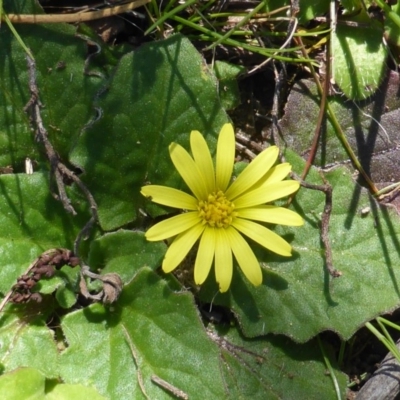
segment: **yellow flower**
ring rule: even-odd
[[[262,272],[258,261],[242,234],[277,254],[284,256],[291,256],[291,246],[281,237],[264,226],[251,220],[269,223],[296,226],[303,225],[303,220],[297,213],[284,208],[265,204],[293,193],[299,189],[299,183],[293,180],[283,180],[291,170],[291,166],[288,162],[273,167],[280,152],[276,146],[271,146],[258,155],[243,171],[235,181],[231,182],[235,153],[235,138],[232,124],[224,124],[218,138],[215,169],[209,149],[203,136],[197,131],[192,131],[190,137],[192,156],[180,145],[172,143],[168,149],[173,163],[193,195],[165,186],[151,185],[142,187],[141,193],[156,203],[188,211],[156,224],[147,231],[146,238],[150,241],[157,241],[174,237],[163,261],[162,268],[166,273],[173,271],[183,260],[194,245],[200,239],[194,270],[194,279],[196,284],[200,285],[206,280],[214,259],[216,280],[222,293],[229,289],[232,277],[232,252],[247,279],[255,286],[262,284]]]

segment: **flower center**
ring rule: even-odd
[[[199,213],[201,219],[203,224],[207,224],[212,227],[226,228],[230,225],[237,214],[234,210],[235,207],[233,203],[226,199],[225,195],[222,191],[218,191],[208,195],[207,201],[199,201],[198,207]]]

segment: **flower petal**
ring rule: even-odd
[[[206,279],[211,269],[212,263],[214,256],[216,239],[215,236],[215,229],[206,226],[204,231],[201,237],[197,255],[195,263],[194,272],[194,280],[197,285],[201,285]]]
[[[164,186],[154,185],[149,185],[141,187],[141,194],[147,197],[151,197],[151,201],[160,204],[175,208],[190,210],[197,210],[198,202],[196,198],[186,193],[176,189]]]
[[[215,230],[215,236],[216,240],[215,249],[215,268],[216,280],[219,285],[219,289],[221,293],[226,292],[229,288],[231,282],[232,276],[233,265],[232,260],[232,253],[229,240],[226,233],[226,229],[220,228]]]
[[[277,182],[281,181],[290,173],[292,169],[292,165],[289,163],[281,163],[283,164],[279,164],[274,167],[270,169],[266,176],[266,181],[271,184]]]
[[[242,172],[226,191],[226,197],[230,200],[232,200],[244,193],[248,189],[259,181],[269,170],[273,166],[279,154],[279,149],[275,146],[271,146],[259,154]]]
[[[229,184],[232,176],[235,154],[235,137],[233,128],[232,124],[228,123],[224,124],[219,134],[217,146],[216,167],[216,187],[218,190],[225,191]]]
[[[165,273],[168,273],[174,270],[183,260],[200,236],[204,230],[205,226],[199,223],[188,230],[178,235],[174,240],[171,245],[166,252],[165,257],[163,261],[162,268]]]
[[[297,181],[291,180],[284,180],[286,181],[277,182],[267,186],[263,186],[257,189],[252,190],[246,193],[235,200],[234,203],[236,209],[252,207],[257,205],[261,205],[275,200],[284,197],[297,191],[300,185]]]
[[[177,235],[191,228],[196,224],[200,223],[199,213],[196,211],[182,214],[172,217],[160,222],[153,226],[147,231],[145,235],[146,239],[150,241],[154,241],[163,240]]]
[[[233,222],[232,226],[242,233],[269,250],[283,256],[291,256],[291,246],[283,239],[278,235],[270,230],[259,224],[245,219],[236,218]]]
[[[304,220],[300,215],[293,211],[288,209],[271,205],[263,205],[261,206],[241,209],[237,210],[238,214],[238,217],[253,220],[276,224],[292,226],[300,226],[304,224]]]
[[[226,229],[226,231],[232,250],[237,261],[241,269],[246,277],[254,286],[259,286],[262,282],[262,272],[258,261],[252,250],[244,238],[233,228]]]
[[[198,131],[192,131],[190,137],[190,142],[192,154],[195,161],[203,177],[206,187],[208,193],[215,192],[215,176],[213,163],[211,155],[207,144],[202,134]]]
[[[263,186],[269,185],[273,183],[281,181],[290,173],[292,168],[291,164],[287,163],[283,163],[275,166],[271,168],[263,178],[250,188],[249,187],[248,191],[256,189]]]
[[[208,194],[206,188],[206,186],[201,173],[198,168],[195,162],[186,150],[181,146],[173,142],[169,147],[170,156],[174,165],[183,179],[195,196],[199,199],[205,200]]]

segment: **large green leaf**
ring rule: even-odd
[[[172,292],[162,280],[147,267],[139,271],[130,284],[125,287],[118,303],[108,310],[98,304],[70,314],[64,318],[61,326],[68,342],[68,348],[61,356],[61,376],[65,382],[95,386],[100,393],[110,398],[137,399],[147,398],[162,399],[170,398],[171,393],[165,383],[171,385],[175,391],[182,391],[191,399],[224,399],[253,398],[257,399],[274,398],[296,399],[302,393],[307,393],[308,399],[335,399],[331,378],[325,375],[325,368],[319,349],[312,343],[305,345],[294,345],[289,339],[272,337],[250,341],[240,337],[235,328],[227,326],[219,333],[210,329],[205,330],[201,323],[191,294],[187,292]],[[344,376],[339,375],[341,390],[346,386]]]
[[[211,148],[216,144],[214,139],[222,126],[227,121],[227,117],[220,105],[214,76],[210,73],[199,54],[188,40],[177,34],[163,41],[144,45],[138,50],[122,58],[109,85],[109,91],[98,100],[97,107],[101,108],[102,118],[82,134],[71,156],[71,160],[85,171],[83,178],[95,197],[99,207],[99,217],[102,228],[106,230],[112,230],[133,221],[138,216],[138,209],[143,202],[143,197],[140,193],[140,188],[145,182],[177,186],[179,179],[167,152],[170,142],[177,141],[188,147],[190,130],[200,130],[208,140]]]
[[[143,391],[151,398],[164,399],[170,396],[151,381],[153,374],[176,387],[187,392],[190,398],[223,398],[224,387],[219,368],[219,361],[216,345],[209,341],[197,313],[192,296],[188,293],[173,293],[163,281],[148,268],[143,268],[125,288],[118,303],[108,310],[98,305],[70,314],[63,319],[62,325],[69,347],[61,356],[61,375],[65,382],[70,383],[94,384],[100,393],[115,398],[133,399],[144,398]]]

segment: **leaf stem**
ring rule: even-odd
[[[348,155],[356,168],[364,178],[373,194],[376,194],[378,190],[373,182],[369,177],[362,166],[353,150],[349,144],[343,131],[330,104],[329,100],[327,98],[326,105],[326,109],[328,113],[328,117],[334,129],[339,140],[345,149]],[[323,89],[318,77],[312,64],[310,62],[310,69],[313,75],[315,83],[316,83],[318,92],[321,97],[323,96]],[[308,58],[308,55],[305,49],[300,37],[298,37],[293,39],[302,45],[302,52],[304,57]],[[327,76],[326,79],[330,79]]]

